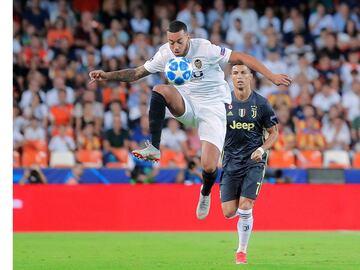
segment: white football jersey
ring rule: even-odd
[[[224,73],[221,67],[229,61],[231,50],[226,48],[223,48],[213,44],[209,40],[199,39],[190,39],[190,48],[186,56],[192,63],[193,67],[193,72],[191,80],[183,85],[175,86],[181,91],[183,91],[190,96],[193,100],[201,102],[219,102],[230,103],[231,99],[230,88],[224,78]],[[156,54],[150,60],[146,61],[144,65],[145,69],[151,73],[164,72],[165,66],[168,61],[175,56],[170,49],[169,42],[160,47]]]

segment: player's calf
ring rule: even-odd
[[[253,224],[253,220],[252,209],[246,209],[248,210],[240,209],[239,207],[238,212],[239,216],[239,220],[237,226],[238,232],[239,244],[237,252],[241,252],[246,253],[249,240],[252,230]]]
[[[155,148],[159,150],[160,148],[160,144],[161,132],[163,127],[165,115],[165,112],[167,104],[166,100],[163,95],[153,90],[150,103],[149,120],[149,124],[150,132],[152,136],[152,144]]]
[[[205,196],[209,196],[212,187],[216,180],[218,172],[218,170],[216,167],[214,171],[212,171],[208,172],[204,170],[202,171],[203,181],[203,186],[201,192],[202,195]]]

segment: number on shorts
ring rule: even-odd
[[[256,197],[258,195],[262,182],[257,182]]]

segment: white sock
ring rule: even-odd
[[[246,253],[247,248],[249,239],[252,231],[253,223],[252,209],[246,210],[238,209],[239,217],[240,215],[239,220],[237,224],[238,235],[239,241],[239,245],[237,251],[238,252],[242,252]]]

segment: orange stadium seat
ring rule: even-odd
[[[109,168],[126,168],[127,166],[127,164],[122,162],[110,162],[106,164],[106,167]]]
[[[20,153],[17,151],[13,151],[13,167],[16,168],[21,167],[20,157]]]
[[[111,150],[113,154],[117,158],[120,163],[124,163],[126,164],[128,163],[129,155],[129,151],[127,149],[121,148],[112,148],[112,150]]]
[[[24,145],[23,147],[24,151],[42,151],[47,152],[48,150],[48,145],[46,141],[47,140],[27,140]]]
[[[353,168],[360,168],[360,152],[356,152],[354,156],[352,166],[353,164]]]
[[[47,167],[48,165],[48,156],[47,152],[43,151],[36,151],[30,150],[32,151],[26,151],[24,150],[21,161],[22,165],[22,166],[27,167],[31,166],[35,164],[40,166],[41,167]]]
[[[186,161],[183,153],[173,150],[165,148],[164,150],[163,148],[161,152],[160,167],[172,167],[177,166],[175,167],[185,168],[186,166]]]
[[[102,165],[102,152],[98,150],[78,150],[76,153],[76,157],[77,161],[81,162],[85,167],[101,167]]]
[[[104,106],[106,106],[112,101],[116,100],[120,101],[122,108],[126,102],[126,91],[120,87],[114,89],[109,87],[107,87],[103,89],[102,94],[102,99]]]
[[[292,151],[272,151],[270,152],[269,163],[269,167],[278,168],[291,168],[295,167],[295,157]]]
[[[297,156],[296,165],[297,167],[304,168],[322,168],[323,164],[322,159],[322,155],[320,151],[319,151],[303,150],[305,151],[300,151]]]
[[[126,168],[129,160],[129,153],[127,149],[121,148],[112,148],[112,151],[113,155],[119,160],[116,162],[110,162],[106,164],[106,167],[111,168]]]

